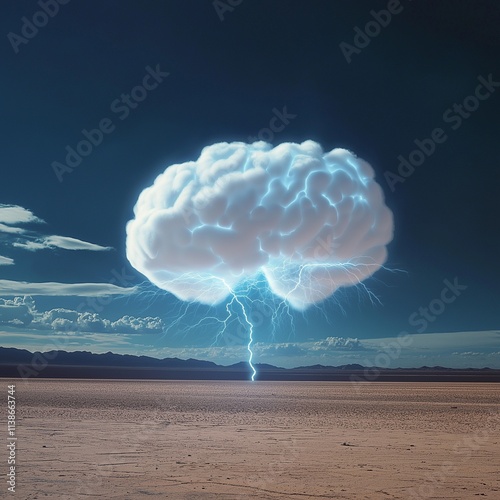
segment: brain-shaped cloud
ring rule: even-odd
[[[157,286],[174,294],[182,300],[213,304],[223,301],[239,283],[260,273],[264,274],[272,291],[298,309],[303,309],[328,297],[340,287],[354,285],[370,276],[382,266],[387,256],[386,247],[393,235],[393,219],[370,165],[343,148],[324,153],[320,145],[311,140],[301,144],[284,143],[274,148],[268,143],[220,143],[204,148],[198,160],[169,166],[140,196],[134,209],[135,218],[127,223],[127,256],[131,264]]]

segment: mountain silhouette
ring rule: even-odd
[[[115,378],[122,379],[179,380],[248,380],[251,372],[248,363],[243,361],[227,366],[220,365],[206,360],[170,358],[159,359],[147,356],[107,353],[99,354],[83,351],[68,352],[61,350],[53,350],[45,352],[32,352],[22,349],[0,347],[0,376],[8,378],[68,378],[105,379]],[[313,365],[286,369],[267,364],[255,363],[257,373],[256,380],[311,381],[348,381],[352,382],[375,381],[466,381],[500,382],[500,371],[487,368],[479,369],[457,369],[442,367],[399,368],[387,369],[351,364],[336,366]]]

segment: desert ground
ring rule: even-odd
[[[183,500],[280,499],[447,499],[500,498],[500,384],[419,383],[280,382],[101,381],[32,379],[15,381],[3,379],[6,393],[8,383],[16,382],[17,392],[17,491],[11,497],[22,499],[130,499],[163,498]]]

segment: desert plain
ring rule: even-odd
[[[1,497],[23,499],[115,499],[128,500],[162,498],[180,500],[297,499],[449,499],[500,498],[500,383],[319,382],[161,381],[48,379],[3,380],[6,394],[8,384],[16,383],[17,433],[17,482],[15,494],[8,493],[5,481]],[[2,465],[5,479],[6,459]]]

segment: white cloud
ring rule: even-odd
[[[11,258],[3,256],[0,256],[0,265],[12,265],[14,264],[14,260]]]
[[[29,298],[17,297],[12,300],[0,299],[0,324],[8,324],[14,326],[25,326],[30,324],[33,319],[33,301]]]
[[[70,296],[93,297],[99,297],[115,295],[127,295],[136,292],[136,287],[130,287],[127,288],[107,283],[63,283],[53,282],[37,283],[6,280],[0,280],[0,296],[6,296],[10,297],[20,295],[47,296]]]
[[[13,247],[29,251],[35,251],[58,248],[68,250],[105,251],[112,250],[112,247],[106,247],[71,237],[55,235],[41,235],[34,231],[28,231],[19,227],[12,226],[9,224],[44,223],[44,221],[36,216],[29,210],[16,205],[0,205],[0,233],[4,233],[18,236],[14,241],[8,241]]]
[[[20,206],[14,205],[10,205],[0,204],[0,223],[3,223],[11,225],[15,224],[38,223],[44,223],[44,221],[36,216],[29,210]]]
[[[262,271],[274,293],[301,310],[328,297],[340,287],[355,285],[376,272],[386,260],[386,246],[393,236],[393,216],[385,204],[382,189],[374,179],[374,172],[370,165],[345,149],[336,149],[325,153],[317,142],[307,141],[300,144],[284,143],[274,148],[268,143],[220,143],[204,148],[198,160],[170,166],[155,181],[153,185],[143,190],[134,209],[135,218],[127,224],[127,256],[132,265],[153,283],[184,300],[213,304],[223,301],[240,282]]]
[[[327,337],[326,339],[315,342],[311,345],[310,349],[313,351],[331,351],[335,352],[342,351],[346,351],[367,350],[366,345],[365,347],[362,342],[355,338],[331,337]]]
[[[58,248],[68,250],[106,251],[108,250],[112,250],[112,247],[105,247],[70,237],[59,236],[53,235],[55,236],[40,237],[33,241],[31,240],[27,240],[23,242],[16,242],[12,243],[12,246],[30,251],[34,251]]]
[[[303,356],[308,352],[300,344],[294,343],[271,343],[267,344],[263,343],[256,343],[253,349],[254,353],[258,356],[266,357],[267,356],[276,357]]]
[[[4,299],[0,298],[0,305],[4,305],[17,306],[25,305],[31,309],[35,309],[35,304],[33,299],[30,297],[25,296],[23,297],[18,296],[11,299]]]
[[[163,320],[158,317],[135,317],[126,315],[116,321],[111,323],[111,327],[113,331],[127,333],[134,333],[143,331],[156,332],[162,332],[165,327]]]
[[[35,303],[31,297],[16,297],[12,299],[0,299],[0,324],[28,328],[32,330],[51,330],[56,332],[73,333],[120,333],[124,334],[151,333],[162,333],[165,328],[164,322],[158,317],[135,317],[126,315],[114,321],[101,317],[98,313],[83,312],[62,308],[55,308],[41,313],[36,310]]]
[[[142,317],[125,316],[114,322],[102,317],[96,313],[85,312],[81,313],[76,311],[64,309],[54,309],[41,314],[33,323],[33,327],[35,328],[69,332],[74,331],[82,332],[105,333],[160,333],[164,330],[165,326],[162,320],[157,317]]]
[[[49,247],[47,247],[47,246],[42,243],[35,241],[25,240],[27,241],[19,242],[19,241],[12,243],[12,247],[18,248],[29,251],[34,251],[43,250]]]
[[[20,234],[25,233],[25,230],[21,228],[15,227],[11,227],[6,225],[2,223],[0,223],[0,232],[14,234]]]
[[[59,236],[53,235],[55,236],[49,236],[44,238],[43,241],[44,244],[51,248],[55,247],[68,250],[78,250],[101,251],[112,250],[112,247],[105,247],[95,244],[87,242],[75,238],[69,237]]]

